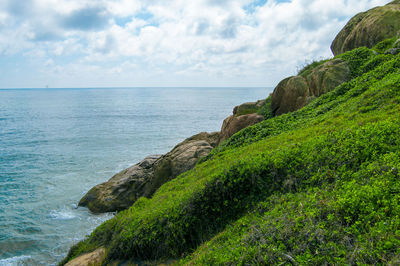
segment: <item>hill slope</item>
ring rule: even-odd
[[[318,98],[299,111],[271,118],[239,132],[217,148],[194,168],[162,186],[151,199],[141,198],[130,208],[117,214],[114,218],[101,225],[85,240],[74,246],[62,264],[81,254],[105,247],[106,257],[103,263],[121,260],[139,261],[144,260],[174,259],[180,264],[251,263],[273,263],[286,262],[310,264],[327,262],[334,263],[396,263],[400,261],[400,125],[400,56],[378,53],[366,48],[359,48],[338,56],[349,64],[352,79],[326,94]],[[377,45],[379,51],[389,48],[393,41]]]

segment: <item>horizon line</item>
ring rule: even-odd
[[[106,86],[104,87],[6,87],[0,88],[0,90],[22,90],[41,89],[45,90],[60,89],[120,89],[124,88],[128,89],[132,88],[179,88],[177,89],[184,88],[273,88],[273,86],[122,86],[114,87]]]

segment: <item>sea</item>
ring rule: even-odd
[[[272,88],[67,88],[59,89],[47,88],[45,89],[0,89],[0,265],[56,265],[66,254],[71,246],[81,240],[102,222],[113,217],[112,213],[94,215],[85,208],[77,207],[78,200],[93,186],[107,180],[116,173],[138,162],[149,155],[166,153],[186,138],[203,131],[211,132],[220,130],[223,119],[230,115],[234,106],[246,102],[267,98]]]

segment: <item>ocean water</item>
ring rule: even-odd
[[[230,115],[234,106],[247,101],[253,101],[267,97],[271,90],[267,88],[112,88],[102,89],[90,88],[86,89],[20,89],[0,90],[0,265],[55,265],[66,255],[70,246],[83,238],[102,222],[112,217],[112,214],[93,215],[85,208],[77,207],[77,201],[93,186],[107,180],[115,173],[139,161],[148,155],[166,153],[182,140],[202,131],[219,131],[224,118]]]

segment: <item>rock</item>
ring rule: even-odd
[[[340,59],[335,59],[327,62],[317,67],[307,76],[307,80],[310,90],[310,95],[317,97],[322,95],[332,90],[341,84],[349,79],[350,70],[346,62]]]
[[[306,100],[310,95],[310,91],[306,79],[300,76],[294,76],[285,79],[280,82],[274,90],[271,100],[271,107],[275,115],[280,115],[289,112],[294,111],[301,108]]]
[[[155,155],[147,157],[141,162],[126,169],[115,175],[109,180],[92,188],[80,201],[78,205],[88,207],[92,212],[97,213],[119,211],[129,208],[135,201],[141,197],[151,197],[160,186],[184,172],[193,168],[199,159],[205,156],[217,145],[219,138],[219,133],[207,133],[203,132],[187,139],[176,146],[169,152],[164,155]]]
[[[254,102],[248,102],[235,107],[234,106],[233,113],[236,117],[237,116],[255,113],[266,103],[266,101],[265,99]]]
[[[161,176],[165,176],[165,182],[170,180],[176,177],[180,174],[189,170],[192,169],[200,158],[204,157],[210,153],[212,149],[218,145],[218,143],[220,132],[209,133],[203,132],[189,138],[177,145],[168,153],[161,158],[157,164],[156,170],[160,173],[156,176],[161,180]],[[162,174],[163,170],[167,173]]]
[[[65,264],[65,266],[82,266],[97,265],[101,265],[106,256],[106,252],[104,248],[102,247],[101,247],[92,252],[85,254],[81,255]]]
[[[295,111],[303,107],[312,99],[332,90],[342,83],[348,80],[350,72],[348,65],[342,59],[334,59],[312,69],[311,73],[305,76],[292,76],[281,81],[273,91],[271,99],[271,109],[275,115],[280,115],[289,112]]]
[[[137,164],[126,169],[113,176],[111,179],[92,188],[80,201],[78,205],[88,207],[92,212],[97,213],[117,211],[128,208],[141,196],[149,196],[151,192],[146,184],[151,179],[154,174],[154,163],[162,157],[161,155],[153,155],[147,157],[142,161]]]
[[[264,120],[264,116],[257,114],[260,108],[266,104],[266,99],[262,99],[264,100],[259,100],[255,102],[248,102],[234,107],[233,111],[233,115],[226,118],[223,122],[219,138],[218,144],[222,142],[230,137],[242,129],[260,122]]]
[[[331,46],[331,49],[334,55],[337,55],[356,48],[364,46],[371,48],[378,43],[388,38],[391,38],[399,35],[400,31],[400,1],[396,0],[384,6],[374,8],[366,12],[360,13],[353,17],[339,33],[334,40]]]
[[[219,142],[220,143],[227,139],[242,129],[260,122],[264,120],[264,117],[255,113],[251,114],[250,114],[238,116],[232,115],[227,118],[223,121],[223,124],[221,130]]]

